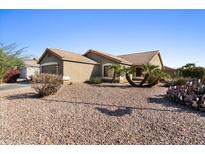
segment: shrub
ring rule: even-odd
[[[17,69],[12,69],[8,71],[7,72],[4,76],[4,81],[8,83],[12,83],[16,82],[17,78],[19,78],[20,74],[20,71]]]
[[[164,85],[165,87],[176,86],[185,85],[186,84],[188,80],[183,78],[176,78],[178,79],[166,80],[164,81]]]
[[[102,83],[102,79],[99,77],[92,77],[89,81],[90,84],[98,84]]]
[[[201,67],[197,67],[193,66],[194,67],[183,67],[179,69],[178,70],[178,74],[183,77],[186,78],[192,78],[203,79],[205,76],[205,68]]]
[[[173,87],[175,85],[185,85],[187,82],[187,80],[183,78],[178,78],[180,79],[174,80],[172,82]]]
[[[147,82],[150,84],[154,82],[156,79],[156,78],[154,75],[150,75],[148,78]]]
[[[37,74],[39,75],[35,75],[32,79],[32,88],[34,88],[38,93],[39,97],[42,97],[54,94],[55,93],[60,89],[62,83],[62,79],[61,76],[50,74]]]

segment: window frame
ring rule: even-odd
[[[105,63],[107,64],[103,64],[102,67],[102,78],[107,79],[112,79],[112,77],[105,76],[104,71],[105,71],[104,68],[106,66],[112,66],[114,64],[112,63]]]

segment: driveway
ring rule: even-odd
[[[2,91],[15,89],[29,87],[32,85],[28,83],[6,83],[4,84],[0,84],[0,93]]]

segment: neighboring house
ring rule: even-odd
[[[174,77],[176,74],[176,69],[166,66],[164,66],[164,71],[167,73],[172,77]]]
[[[159,65],[160,68],[163,69],[163,63],[159,51],[146,52],[142,53],[138,53],[126,55],[115,56],[110,54],[95,50],[90,49],[86,53],[82,55],[75,53],[51,48],[47,48],[39,59],[38,64],[40,64],[40,73],[49,73],[61,75],[64,83],[75,82],[83,82],[87,81],[92,77],[102,77],[103,80],[111,80],[113,76],[114,71],[110,67],[114,64],[120,64],[126,66],[135,66],[137,71],[136,76],[140,76],[141,72],[140,67],[144,64],[150,63],[151,64]],[[119,74],[116,78],[117,81],[122,82],[126,81],[124,76],[119,76]]]
[[[40,65],[36,62],[38,62],[38,60],[34,58],[32,59],[27,59],[23,61],[24,63],[24,68],[23,66],[20,70],[20,78],[21,78],[25,79],[30,80],[32,76],[36,75],[35,74],[40,72]]]

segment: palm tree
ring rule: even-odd
[[[142,64],[142,69],[144,77],[145,78],[141,81],[140,86],[141,86],[145,83],[146,83],[149,78],[151,75],[151,73],[152,75],[154,71],[160,68],[158,67],[160,66],[148,64],[144,64],[143,66]]]
[[[111,81],[111,83],[113,83],[115,79],[117,74],[120,75],[121,75],[122,71],[122,68],[120,64],[114,64],[111,66],[111,70],[112,68],[114,70],[113,77]]]
[[[124,74],[127,80],[131,86],[135,87],[139,87],[139,85],[138,85],[133,81],[132,80],[130,77],[131,74],[132,76],[135,72],[135,68],[133,66],[129,67],[127,67],[123,66],[122,69],[122,74]]]
[[[144,78],[141,82],[140,84],[136,84],[135,82],[131,80],[130,75],[134,73],[134,68],[133,66],[129,67],[123,67],[123,71],[125,75],[127,80],[130,84],[131,86],[136,87],[151,87],[155,85],[159,82],[160,79],[168,78],[168,75],[159,68],[160,67],[156,65],[146,64],[147,65],[143,65],[142,68],[144,76]],[[148,81],[149,84],[145,85],[144,84]]]
[[[152,87],[156,85],[157,83],[158,85],[158,82],[162,79],[166,79],[171,77],[166,73],[164,72],[160,69],[156,69],[154,70],[153,71],[151,75],[149,80],[149,77],[148,79],[148,83],[150,83],[146,86],[151,87]]]

